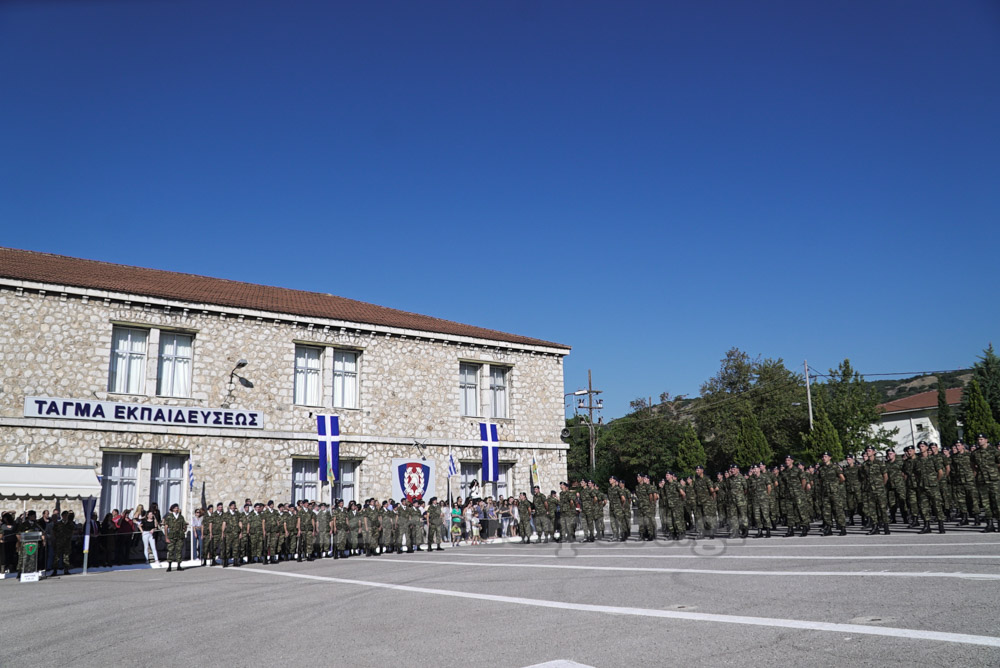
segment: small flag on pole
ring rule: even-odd
[[[530,472],[532,487],[539,485],[539,477],[537,463],[533,454]]]
[[[449,459],[448,478],[452,477],[458,474],[458,467],[453,454],[449,455]]]
[[[188,466],[189,487],[189,491],[193,491],[195,480],[193,472],[193,466],[190,458],[189,457]]]
[[[317,424],[319,455],[319,477],[321,481],[337,480],[339,473],[339,438],[340,434],[339,425],[339,417],[334,415],[317,415]]]
[[[497,425],[483,422],[479,423],[481,439],[486,444],[482,448],[482,477],[483,481],[497,482],[499,478],[499,453]]]

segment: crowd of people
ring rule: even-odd
[[[983,532],[1000,531],[1000,449],[980,434],[971,447],[959,442],[944,450],[930,442],[906,447],[901,458],[891,448],[882,455],[869,446],[858,461],[851,455],[841,465],[826,452],[818,463],[806,465],[787,456],[782,466],[754,465],[745,470],[733,465],[711,477],[700,465],[690,477],[667,474],[654,485],[646,475],[638,475],[633,490],[613,476],[604,490],[593,481],[564,482],[546,495],[536,485],[531,492],[496,500],[479,496],[477,483],[470,486],[469,497],[446,501],[416,499],[320,502],[303,500],[290,504],[245,500],[241,511],[234,501],[196,509],[190,527],[175,503],[164,518],[157,505],[112,511],[99,521],[96,512],[90,519],[90,565],[104,567],[148,561],[158,563],[165,552],[169,570],[191,552],[205,565],[238,566],[242,564],[409,553],[441,549],[442,542],[473,545],[498,539],[519,538],[521,543],[577,540],[629,540],[636,525],[639,540],[654,540],[659,534],[675,541],[687,536],[711,539],[724,530],[731,537],[767,538],[781,525],[786,537],[807,535],[818,521],[822,535],[843,534],[858,521],[868,534],[888,534],[897,520],[920,533],[945,532],[945,522],[981,526]],[[73,512],[3,512],[0,572],[21,571],[21,533],[35,530],[42,534],[40,562],[46,570],[66,572],[81,563],[84,526],[75,521]]]

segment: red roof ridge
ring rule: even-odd
[[[937,407],[937,390],[931,390],[889,401],[877,406],[884,413],[900,412]],[[949,388],[945,390],[946,400],[950,406],[960,404],[963,388]]]
[[[0,246],[0,277],[85,288],[100,289],[125,293],[312,317],[318,317],[399,328],[570,350],[567,345],[522,336],[330,294],[173,271]],[[136,275],[125,286],[107,275],[109,269],[118,273],[137,273],[148,281],[146,286],[135,285]],[[31,267],[24,264],[40,261],[60,264],[44,267]],[[171,279],[171,287],[159,287],[160,279]],[[178,285],[177,279],[187,279]],[[247,295],[252,290],[258,294]]]

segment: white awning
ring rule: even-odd
[[[51,499],[80,499],[99,496],[102,489],[92,466],[65,466],[14,464],[0,464],[0,499],[34,500]]]

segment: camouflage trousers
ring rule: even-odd
[[[592,508],[587,508],[582,510],[581,509],[580,518],[585,539],[590,539],[595,537],[595,526],[594,513]]]
[[[792,496],[787,505],[787,523],[789,527],[809,525],[811,520],[806,498],[804,494],[797,494]]]
[[[53,550],[54,557],[53,568],[57,571],[60,567],[66,571],[70,568],[70,555],[71,543],[67,540],[63,541],[55,540]]]
[[[978,490],[973,482],[961,482],[953,486],[953,492],[955,496],[956,506],[960,512],[966,512],[974,518],[978,515],[980,508]]]
[[[262,558],[264,555],[265,537],[263,533],[259,532],[254,532],[249,535],[250,541],[250,547],[248,556],[252,559],[258,558]]]
[[[843,494],[839,493],[834,493],[830,494],[824,494],[822,498],[822,515],[824,523],[829,527],[833,526],[835,521],[837,527],[842,527],[846,526],[845,507],[844,509],[845,501]]]
[[[845,511],[848,516],[852,516],[860,510],[864,514],[868,515],[865,510],[860,486],[846,485]]]
[[[687,530],[687,526],[685,518],[683,505],[679,503],[668,507],[667,513],[665,530],[669,533],[676,533],[681,535],[685,534]]]
[[[996,481],[987,481],[983,483],[980,492],[980,502],[984,510],[987,519],[992,519],[1000,516],[1000,482]]]
[[[911,517],[915,517],[920,514],[920,507],[918,499],[917,489],[915,485],[911,484],[906,487],[906,500],[908,509]]]
[[[748,528],[749,524],[748,515],[748,505],[745,500],[736,500],[729,506],[728,517],[730,531],[734,531],[741,529]]]
[[[889,520],[888,513],[887,495],[885,487],[880,484],[876,484],[873,488],[869,489],[867,494],[868,500],[868,507],[866,511],[866,516],[871,520],[880,524],[887,524]]]
[[[272,557],[277,557],[280,551],[283,535],[284,534],[276,529],[268,533],[267,538],[267,547],[268,555]]]
[[[170,562],[180,562],[183,560],[184,548],[184,536],[182,533],[179,537],[173,538],[170,541],[167,545],[167,560]]]
[[[330,552],[331,542],[331,533],[327,530],[322,530],[317,533],[318,541],[318,548],[321,555],[325,555]]]
[[[717,504],[712,500],[709,501],[699,504],[700,513],[702,518],[702,523],[699,527],[699,531],[702,527],[706,530],[712,531],[718,527],[718,513]]]
[[[432,544],[440,545],[442,539],[441,522],[429,522],[427,530],[427,544],[429,549]],[[519,526],[523,527],[527,527],[526,532],[530,530],[530,526],[529,521],[525,520],[520,522]]]
[[[944,521],[944,515],[940,493],[938,486],[926,486],[918,488],[918,498],[921,515],[925,521]]]

